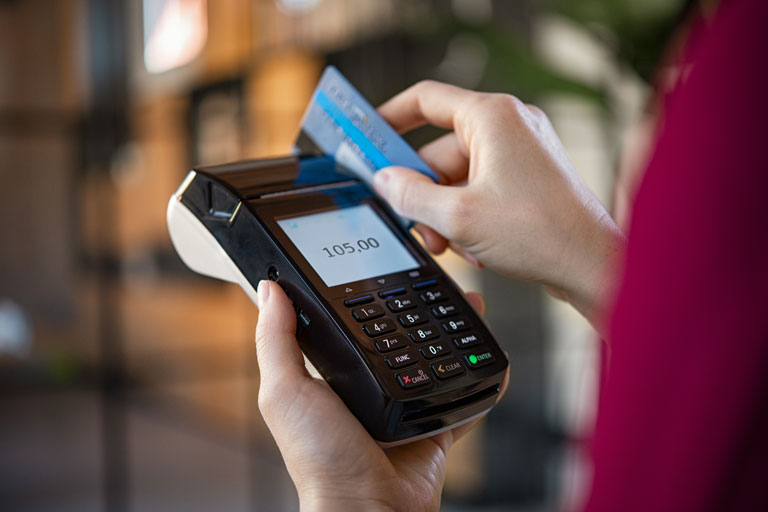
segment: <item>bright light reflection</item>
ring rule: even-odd
[[[290,13],[300,13],[308,11],[314,8],[319,2],[319,0],[278,0],[278,7]]]
[[[143,0],[144,40],[144,60],[147,70],[152,73],[161,73],[181,66],[190,62],[203,50],[207,37],[207,19],[206,0]]]

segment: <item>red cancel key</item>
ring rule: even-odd
[[[404,371],[397,374],[397,379],[401,387],[405,389],[409,389],[427,384],[432,381],[431,377],[420,367],[416,367],[409,370]]]

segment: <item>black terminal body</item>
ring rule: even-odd
[[[410,235],[387,205],[375,196],[368,187],[327,157],[310,156],[267,159],[194,169],[171,200],[181,202],[215,239],[247,281],[239,284],[256,289],[260,279],[276,280],[292,300],[297,313],[297,337],[303,353],[374,438],[384,444],[396,444],[445,430],[489,410],[497,401],[509,361],[486,326],[466,300],[457,286]],[[277,222],[282,219],[357,206],[369,205],[417,261],[417,268],[328,287]]]

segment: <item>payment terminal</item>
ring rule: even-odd
[[[180,257],[193,271],[239,284],[255,303],[258,281],[270,278],[281,285],[293,303],[298,320],[297,339],[308,360],[376,440],[388,446],[426,437],[459,425],[487,412],[497,401],[508,364],[504,353],[456,285],[411,236],[388,206],[329,156],[310,156],[261,160],[198,168],[190,172],[168,204],[167,217],[171,238]]]

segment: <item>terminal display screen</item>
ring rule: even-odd
[[[327,286],[329,287],[402,271],[418,268],[419,264],[416,260],[389,228],[369,205],[360,205],[341,209],[278,220],[277,223]]]

